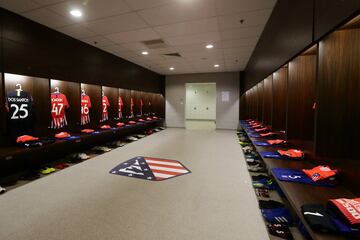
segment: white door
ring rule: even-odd
[[[185,87],[186,87],[186,99],[185,114],[186,128],[191,129],[216,129],[216,83],[187,83]]]

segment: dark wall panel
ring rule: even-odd
[[[313,107],[315,100],[316,69],[316,55],[303,55],[305,56],[300,56],[291,61],[288,66],[289,71],[288,80],[288,95],[287,118],[287,127],[286,131],[288,139],[310,141],[314,141],[314,111]]]
[[[316,139],[317,153],[322,156],[328,156],[340,158],[348,158],[359,159],[358,152],[358,147],[360,144],[360,130],[356,125],[360,120],[360,37],[360,28],[356,29],[349,29],[336,31],[320,42],[319,47],[318,91],[317,125],[316,134]]]
[[[287,85],[288,71],[287,67],[283,67],[277,71],[273,74],[273,116],[272,126],[273,130],[284,131],[286,127],[286,116],[287,94]]]
[[[263,117],[264,99],[264,83],[263,81],[257,84],[257,91],[258,103],[257,116],[257,120],[261,122],[263,121]]]
[[[268,76],[264,81],[264,102],[263,123],[268,126],[271,126],[272,124],[272,117],[273,99],[273,85],[272,76]]]
[[[278,0],[278,1],[267,24],[249,61],[245,70],[245,81],[244,86],[246,90],[250,88],[265,78],[286,63],[290,59],[311,44],[313,31],[313,0],[292,1],[284,0]]]
[[[106,52],[53,30],[8,11],[0,8],[0,13],[2,29],[1,33],[3,38],[1,62],[3,63],[3,71],[11,73],[47,78],[60,79],[66,79],[66,81],[81,82],[92,84],[97,84],[101,83],[102,85],[160,93],[164,93],[164,76],[158,74]]]
[[[314,39],[317,40],[323,36],[327,33],[331,31],[345,20],[347,20],[349,16],[352,16],[360,11],[360,0],[315,0],[315,7],[314,30]]]

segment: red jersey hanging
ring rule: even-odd
[[[132,97],[131,98],[131,117],[134,117],[134,111],[133,113],[134,105],[134,101]]]
[[[89,114],[91,106],[91,101],[89,96],[84,93],[84,94],[81,95],[81,125],[85,125],[89,123],[90,123],[90,116]]]
[[[101,121],[103,122],[108,120],[108,109],[110,105],[109,101],[107,97],[108,96],[103,95],[102,100],[102,117]]]
[[[121,95],[118,100],[118,113],[119,119],[122,119],[123,117],[122,109],[123,107],[123,103]]]
[[[56,129],[58,129],[68,125],[66,118],[65,109],[68,109],[70,106],[67,99],[65,95],[57,91],[57,92],[51,94],[51,115],[52,117],[51,128]]]

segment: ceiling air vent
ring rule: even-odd
[[[171,53],[163,54],[164,56],[169,57],[182,57],[179,53],[175,52],[177,53]]]
[[[161,39],[155,39],[153,40],[143,41],[142,43],[147,47],[150,49],[157,49],[161,48],[170,47]]]

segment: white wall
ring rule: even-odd
[[[188,83],[215,82],[217,91],[216,121],[217,129],[236,129],[239,121],[239,72],[227,72],[225,73],[215,73],[193,74],[171,75],[166,76],[166,87],[165,91],[166,97],[166,123],[168,127],[185,127],[185,107],[186,93],[185,84]],[[227,91],[231,94],[228,102],[222,102],[221,96],[223,91]]]

